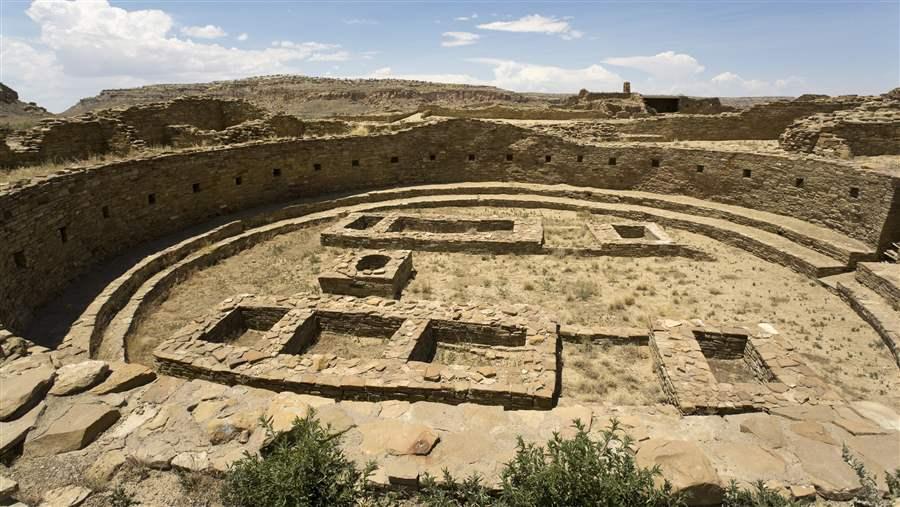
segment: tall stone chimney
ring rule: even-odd
[[[630,82],[626,81],[623,84],[623,93],[631,94],[631,89]]]

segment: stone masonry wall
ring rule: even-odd
[[[861,98],[840,99],[796,100],[789,102],[775,102],[756,106],[742,112],[713,115],[696,115],[682,114],[658,116],[636,120],[616,125],[617,130],[620,134],[660,136],[662,140],[769,140],[778,139],[779,135],[796,119],[822,112],[828,112],[855,107],[862,102]]]
[[[872,245],[879,241],[899,180],[874,172],[862,171],[837,161],[807,160],[776,156],[635,145],[583,146],[508,125],[468,120],[452,120],[380,136],[262,142],[140,158],[62,174],[0,189],[0,320],[13,331],[29,322],[36,308],[50,299],[78,275],[133,246],[220,215],[268,203],[395,186],[472,181],[506,181],[554,183],[688,195],[797,217],[835,229]],[[802,189],[795,186],[796,177],[806,178]],[[707,169],[700,174],[694,168],[700,163]]]

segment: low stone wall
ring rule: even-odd
[[[721,415],[744,412],[767,411],[777,407],[797,403],[812,405],[832,405],[840,402],[841,398],[804,364],[800,356],[789,352],[782,346],[776,330],[768,324],[722,328],[694,321],[664,320],[655,323],[650,336],[651,354],[665,394],[685,415],[713,414]],[[753,383],[723,383],[716,379],[709,364],[710,354],[703,348],[713,345],[702,341],[716,338],[739,337],[745,345],[739,356],[734,349],[724,354],[725,358],[745,361],[759,382]],[[729,344],[727,339],[719,344],[727,351]]]
[[[828,227],[871,244],[877,244],[890,213],[898,182],[895,178],[841,164],[776,156],[630,145],[582,146],[508,125],[464,120],[453,120],[378,136],[307,140],[284,140],[150,156],[62,174],[0,189],[0,235],[8,239],[0,244],[0,321],[15,329],[28,322],[37,308],[85,270],[135,245],[224,214],[268,203],[406,184],[496,181],[575,184],[600,188],[638,190],[663,194],[682,194],[795,217]],[[797,175],[805,176],[804,188],[794,186]],[[702,173],[693,170],[698,164],[708,168]]]
[[[454,404],[467,402],[503,406],[507,408],[549,409],[554,406],[560,391],[560,364],[557,324],[536,308],[514,305],[503,310],[473,305],[444,305],[433,301],[395,302],[372,297],[361,299],[332,296],[259,297],[244,295],[227,300],[206,318],[189,325],[158,346],[154,353],[160,370],[166,374],[321,396],[338,399],[431,401]],[[388,337],[384,350],[375,357],[342,358],[331,354],[311,353],[305,349],[315,340],[316,327],[326,326],[326,321],[339,326],[337,331],[362,336]],[[496,358],[515,357],[515,365],[490,367],[433,362],[434,342],[446,340],[465,347],[487,344]],[[240,345],[224,342],[217,332],[226,324],[232,328],[236,325],[234,316],[281,308],[280,319],[272,326],[266,322],[266,333],[253,345]]]
[[[855,156],[900,155],[900,100],[882,98],[867,102],[858,108],[814,115],[796,121],[788,127],[780,137],[780,144],[784,150],[843,158]]]
[[[758,105],[742,112],[730,112],[712,115],[676,114],[651,117],[615,125],[620,134],[647,136],[651,135],[667,141],[678,140],[770,140],[777,139],[788,126],[797,119],[821,112],[829,112],[856,107],[863,102],[864,98],[839,98],[807,100],[781,101]]]

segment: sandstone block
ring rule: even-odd
[[[717,505],[722,501],[723,491],[718,475],[703,451],[693,442],[674,440],[652,439],[642,443],[637,455],[637,463],[643,467],[660,466],[663,476],[671,482],[674,492],[683,492],[688,505],[697,506]]]
[[[39,366],[13,374],[6,374],[0,377],[0,383],[3,387],[0,391],[0,421],[10,421],[18,418],[27,412],[40,402],[46,394],[55,379],[55,371],[49,366]]]
[[[118,420],[120,416],[119,411],[104,404],[83,403],[74,405],[67,410],[65,415],[52,423],[46,432],[26,444],[26,453],[32,456],[47,456],[82,449],[91,443],[101,434]]]
[[[82,504],[91,494],[92,490],[79,486],[71,485],[60,488],[57,488],[46,492],[43,497],[42,502],[39,507],[75,507]]]
[[[0,456],[4,456],[8,452],[15,448],[20,443],[24,441],[29,431],[33,428],[46,406],[44,403],[40,403],[20,418],[11,422],[0,422]]]
[[[136,363],[118,363],[112,366],[113,371],[105,381],[90,391],[95,394],[105,394],[122,392],[127,391],[146,384],[152,381],[156,378],[156,373],[144,366]]]
[[[85,390],[101,382],[109,372],[109,365],[104,361],[90,360],[82,362],[66,365],[57,370],[57,376],[53,386],[50,390],[50,394],[58,396],[62,396],[74,394]]]
[[[8,499],[17,492],[18,488],[18,483],[4,476],[0,476],[0,501]]]

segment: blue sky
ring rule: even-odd
[[[900,1],[753,1],[441,2],[393,2],[155,1],[58,0],[4,1],[0,4],[0,80],[18,90],[21,96],[57,112],[103,89],[169,82],[197,82],[281,73],[342,77],[391,77],[492,85],[519,91],[577,92],[581,88],[616,91],[628,79],[635,91],[718,96],[879,93],[900,85]]]

